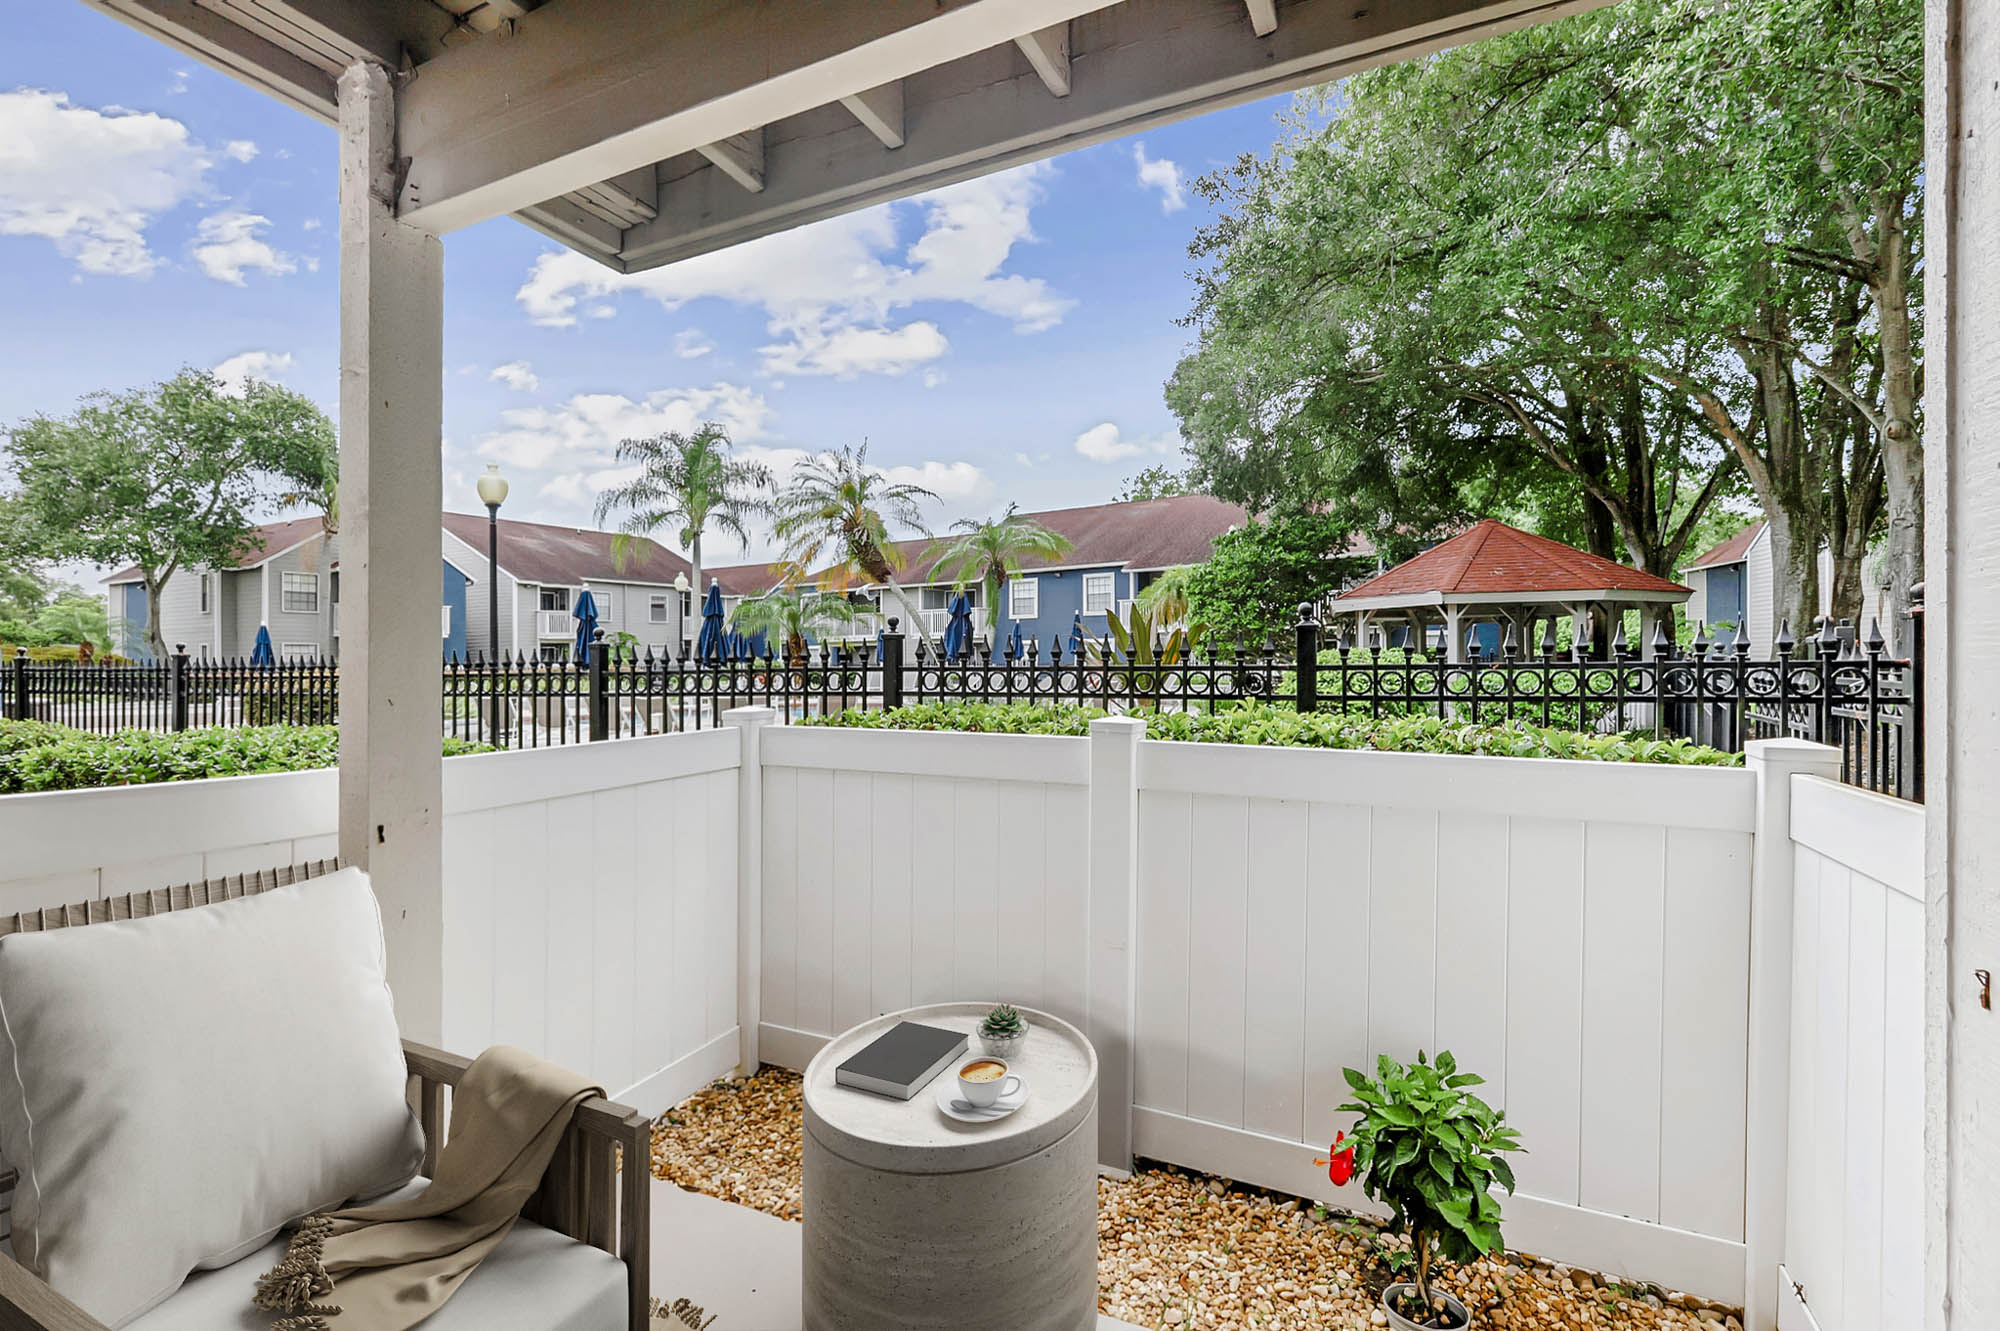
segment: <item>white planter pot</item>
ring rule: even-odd
[[[1415,1292],[1415,1285],[1408,1283],[1393,1283],[1383,1291],[1381,1304],[1388,1317],[1389,1325],[1397,1331],[1435,1331],[1429,1324],[1409,1320],[1396,1310],[1396,1302],[1402,1295]],[[1457,1320],[1451,1324],[1453,1331],[1470,1326],[1469,1312],[1463,1303],[1448,1293],[1433,1287],[1433,1298],[1443,1300],[1449,1311]]]

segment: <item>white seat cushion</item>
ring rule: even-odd
[[[422,1323],[419,1331],[624,1331],[627,1326],[627,1275],[624,1263],[610,1254],[523,1219],[442,1307]],[[282,1258],[288,1234],[229,1267],[194,1274],[169,1298],[127,1325],[125,1331],[269,1331],[273,1314],[252,1308],[256,1280]],[[421,1179],[382,1200],[395,1200],[421,1189]],[[329,1302],[339,1304],[337,1287]]]
[[[386,977],[379,913],[366,875],[349,870],[261,894],[145,918],[0,937],[0,1152],[20,1170],[13,1211],[13,1243],[27,1267],[108,1326],[120,1327],[171,1294],[192,1269],[227,1266],[268,1243],[281,1226],[303,1215],[407,1181],[421,1162],[422,1134],[404,1100],[406,1073]]]

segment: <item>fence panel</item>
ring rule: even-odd
[[[1796,845],[1790,1115],[1784,1267],[1778,1286],[1790,1313],[1818,1331],[1876,1331],[1903,1326],[1921,1301],[1923,1258],[1923,815],[1920,809],[1823,780],[1794,777],[1791,832]]]
[[[1517,1164],[1522,1194],[1507,1205],[1516,1243],[1555,1229],[1574,1259],[1679,1279],[1694,1289],[1742,1287],[1752,777],[1741,772],[1146,743],[1142,751],[1134,1144],[1139,1153],[1366,1210],[1357,1187],[1334,1188],[1309,1162],[1347,1122],[1333,1110],[1348,1097],[1339,1069],[1448,1047],[1476,1073],[1531,1147]]]
[[[1085,977],[1085,868],[1082,842],[1086,739],[771,728],[763,732],[763,917],[760,1043],[768,1060],[799,1067],[824,1040],[871,1015],[933,1001],[1004,998],[1082,1021]]]

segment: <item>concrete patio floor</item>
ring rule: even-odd
[[[714,1331],[801,1331],[801,1225],[756,1210],[711,1198],[657,1179],[653,1181],[652,1280],[654,1295],[670,1305],[681,1299],[699,1310],[695,1323],[706,1327],[713,1318]],[[1099,1316],[1098,1331],[1139,1331],[1129,1324]],[[686,1324],[678,1318],[667,1324],[677,1328]]]

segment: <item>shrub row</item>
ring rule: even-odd
[[[1688,740],[1584,733],[1521,723],[1477,724],[1443,721],[1431,716],[1371,717],[1338,712],[1303,713],[1270,705],[1248,705],[1214,713],[1169,712],[1146,716],[1149,739],[1384,751],[1736,767],[1741,756],[1697,745]],[[887,711],[848,711],[799,723],[837,727],[1079,736],[1087,734],[1090,721],[1107,714],[1101,709],[1080,706],[972,703],[924,703]]]
[[[338,758],[338,730],[329,726],[281,726],[203,729],[171,734],[129,729],[112,735],[100,735],[34,721],[0,721],[0,794],[65,790],[304,770],[334,766]],[[442,747],[446,757],[489,751],[489,747],[446,737]]]

